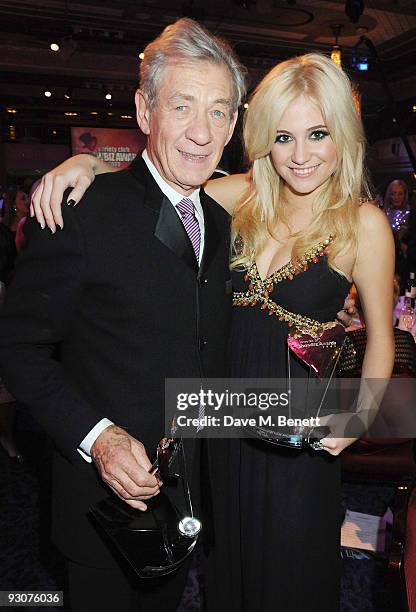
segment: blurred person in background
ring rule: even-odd
[[[400,294],[404,294],[406,284],[410,271],[412,271],[409,255],[409,227],[410,209],[408,188],[405,182],[399,179],[395,179],[389,183],[386,190],[384,200],[384,210],[386,214],[393,232],[395,241],[396,263],[395,271],[400,280]]]
[[[408,188],[405,182],[399,179],[395,179],[389,183],[385,193],[384,202],[384,209],[394,232],[398,231],[402,228],[407,225],[410,211]]]
[[[16,228],[16,232],[15,241],[17,252],[20,252],[24,247],[26,243],[26,238],[24,233],[24,229],[25,223],[29,213],[28,208],[23,216],[19,214],[20,218],[17,223]],[[28,202],[30,202],[31,198],[36,190],[42,179],[36,179],[33,183],[29,191]],[[23,212],[24,207],[21,205],[21,212]]]
[[[17,186],[13,186],[8,189],[5,196],[3,206],[3,214],[2,221],[14,234],[17,230],[17,227],[21,219],[28,215],[29,211],[29,198],[26,192],[25,192]]]

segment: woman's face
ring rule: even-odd
[[[338,161],[336,149],[325,123],[320,110],[303,95],[288,107],[281,119],[277,128],[276,139],[271,151],[271,155],[276,171],[285,182],[288,189],[293,195],[302,196],[310,195],[327,180],[336,169]]]
[[[404,205],[405,197],[405,191],[403,187],[400,183],[396,182],[394,182],[391,189],[391,203],[394,208],[400,208]]]

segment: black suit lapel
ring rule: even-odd
[[[180,258],[192,269],[196,272],[198,271],[198,263],[192,245],[181,220],[170,201],[164,196],[160,210],[159,215],[154,234],[156,237]]]
[[[198,272],[198,263],[191,243],[182,222],[172,204],[160,189],[151,174],[141,156],[139,154],[133,161],[129,169],[132,174],[142,185],[144,189],[144,196],[143,201],[144,205],[154,210],[158,215],[154,233],[155,237],[174,253],[187,265],[196,272]]]
[[[198,276],[201,276],[209,266],[218,248],[220,241],[220,235],[214,219],[213,213],[209,204],[209,198],[201,187],[200,195],[200,199],[204,215],[205,232],[204,239],[204,250],[202,258]]]

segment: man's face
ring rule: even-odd
[[[137,119],[140,128],[148,137],[147,150],[150,158],[163,178],[179,193],[188,195],[207,180],[211,176],[221,157],[224,147],[231,137],[237,117],[231,110],[232,90],[231,77],[226,67],[203,61],[191,63],[168,64],[165,68],[157,96],[155,107],[150,112],[146,99],[139,90],[136,94]]]

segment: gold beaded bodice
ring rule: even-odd
[[[308,270],[309,266],[318,262],[320,258],[324,257],[333,240],[332,236],[329,237],[304,254],[303,258],[296,265],[290,262],[264,279],[261,278],[255,261],[251,264],[244,277],[244,282],[247,283],[247,290],[240,292],[234,292],[233,297],[233,306],[238,307],[254,307],[259,304],[261,309],[267,311],[269,316],[277,316],[279,320],[287,322],[290,327],[294,325],[301,329],[306,328],[317,331],[322,325],[322,323],[304,315],[294,313],[284,308],[271,298],[271,294],[276,286],[284,280],[293,280],[294,277]]]

